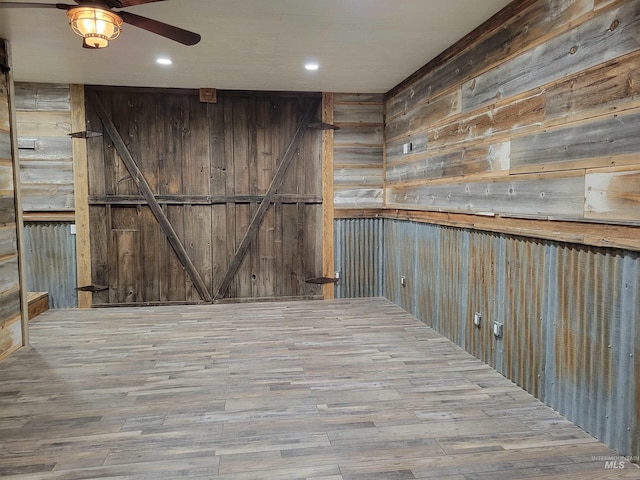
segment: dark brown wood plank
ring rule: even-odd
[[[162,276],[163,280],[163,284],[167,285],[167,298],[172,301],[181,300],[185,300],[187,295],[187,288],[188,276],[181,262],[176,255],[172,254],[172,248],[168,240],[165,240],[164,258],[165,270]],[[168,219],[179,238],[185,238],[186,234],[185,227],[185,208],[180,206],[175,206],[169,205],[164,208]]]
[[[110,291],[114,293],[114,303],[134,303],[140,299],[139,288],[139,274],[136,262],[136,255],[140,249],[138,230],[120,230],[116,229],[111,231],[113,239],[113,247],[112,254],[116,260],[114,264],[116,268],[115,274],[112,279],[114,283],[110,284]]]
[[[180,94],[180,96],[168,96],[162,100],[165,106],[163,110],[164,134],[162,138],[165,147],[160,153],[158,164],[159,178],[159,194],[183,194],[188,187],[185,183],[185,146],[184,135],[186,110],[185,103],[188,97]]]
[[[257,257],[259,261],[255,292],[257,297],[275,297],[275,284],[277,276],[275,261],[275,212],[272,207],[267,212],[260,228],[256,242],[258,246]],[[256,143],[259,160],[258,164],[262,166],[258,172],[257,178],[258,184],[258,193],[263,194],[267,191],[273,175],[275,160],[272,133],[273,128],[272,119],[273,101],[269,98],[260,98],[257,103],[256,130]]]
[[[155,195],[157,202],[164,205],[214,205],[230,203],[258,203],[264,200],[264,195],[183,195]],[[92,196],[88,198],[91,205],[131,205],[146,204],[145,198],[140,195],[109,195],[107,196]],[[271,203],[300,203],[315,204],[322,203],[322,196],[313,194],[275,194]]]
[[[265,195],[265,198],[258,208],[247,230],[238,247],[234,257],[224,278],[219,289],[214,298],[217,299],[225,295],[252,241],[254,240],[259,228],[273,197],[283,181],[289,166],[305,134],[313,116],[317,112],[320,101],[315,98],[310,104],[303,118],[298,126],[297,130],[276,171],[273,179]]]
[[[211,243],[212,245],[212,287],[211,291],[217,291],[226,271],[228,267],[229,257],[227,253],[227,223],[226,219],[227,211],[227,205],[216,205],[211,207],[212,217]]]
[[[111,258],[109,254],[110,224],[110,213],[111,207],[109,205],[101,207],[93,206],[89,208],[90,240],[91,262],[91,283],[98,285],[109,285],[109,259]],[[92,292],[92,304],[108,303],[109,299],[109,291]]]
[[[139,301],[159,300],[161,298],[160,293],[160,287],[165,280],[162,276],[161,263],[163,259],[162,250],[162,246],[165,240],[161,230],[153,214],[148,206],[142,206],[138,209],[140,236],[140,257],[139,261],[141,266],[140,295]]]
[[[121,159],[126,166],[139,189],[147,201],[151,210],[158,221],[164,233],[194,284],[201,298],[206,301],[211,301],[211,296],[206,287],[200,275],[190,259],[181,242],[162,209],[156,200],[150,188],[132,156],[129,152],[120,134],[106,112],[98,95],[94,92],[90,92],[89,96],[93,106],[103,123],[105,129],[111,138],[119,154]]]
[[[211,236],[212,229],[211,210],[210,206],[193,205],[183,207],[184,211],[185,227],[185,238],[190,240],[185,242],[185,248],[189,256],[198,267],[203,277],[207,290],[211,292],[212,266],[212,259]],[[187,286],[187,299],[195,302],[199,300],[199,294],[192,284]]]
[[[226,188],[226,168],[225,135],[225,123],[224,119],[225,111],[225,102],[222,101],[216,104],[207,104],[207,114],[209,134],[210,167],[211,173],[210,195],[223,195],[227,193]]]
[[[236,296],[239,298],[249,298],[253,296],[252,281],[252,261],[251,257],[253,241],[252,240],[244,256],[241,260],[237,270],[233,278],[233,282],[235,286]],[[248,231],[251,224],[251,220],[255,214],[252,209],[250,204],[235,204],[236,222],[235,239],[236,251],[241,244],[245,234]]]

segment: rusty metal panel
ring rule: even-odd
[[[336,298],[346,298],[375,297],[383,295],[383,253],[384,249],[383,234],[383,219],[340,219],[335,221],[334,231],[335,265],[336,270],[340,275],[340,279],[336,286],[335,292]]]
[[[414,263],[417,269],[415,278],[410,281],[415,284],[415,306],[412,312],[415,316],[442,333],[459,345],[465,348],[465,323],[469,313],[468,301],[469,291],[468,286],[469,264],[466,260],[469,255],[469,232],[461,229],[445,228],[432,225],[418,224],[415,233],[416,243],[415,247],[416,255]]]
[[[506,237],[501,252],[504,263],[505,275],[504,282],[500,287],[503,292],[502,322],[504,326],[504,336],[501,342],[504,352],[502,367],[499,371],[526,390],[540,398],[544,388],[543,379],[545,363],[546,328],[544,322],[545,318],[546,298],[549,291],[548,280],[547,244],[530,239],[522,239],[514,237]]]
[[[490,365],[523,388],[544,401],[581,427],[624,455],[640,457],[638,422],[640,415],[640,255],[634,252],[581,246],[447,227],[401,221],[385,220],[385,296]],[[492,328],[494,321],[504,325],[502,338],[495,337]],[[405,290],[399,287],[398,276],[408,274]],[[474,312],[482,315],[481,327],[473,326]]]
[[[463,327],[465,331],[465,349],[504,374],[504,350],[502,342],[494,336],[492,330],[493,321],[503,323],[505,304],[505,258],[504,254],[506,241],[504,236],[485,232],[469,232],[469,236],[467,288],[468,290],[466,315],[463,321]],[[473,318],[477,312],[481,317],[480,326],[476,327],[473,323]]]
[[[416,253],[417,237],[416,232],[417,224],[412,222],[401,222],[385,221],[384,233],[385,241],[385,247],[384,291],[386,297],[410,313],[415,313],[415,289],[417,284],[416,267]]]
[[[638,420],[640,413],[640,268],[639,254],[617,250],[555,244],[548,244],[546,248],[548,275],[545,312],[546,348],[544,375],[545,391],[542,399],[587,431],[625,455],[640,455]]]
[[[71,224],[55,222],[34,222],[25,224],[25,240],[27,289],[32,292],[49,292],[49,308],[77,308],[76,252],[75,247],[75,236],[71,234]]]

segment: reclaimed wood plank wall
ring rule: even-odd
[[[202,103],[198,96],[188,92],[112,89],[95,89],[210,293],[217,291],[236,250],[272,180],[273,174],[293,136],[312,96],[218,92],[218,103]],[[102,138],[88,140],[92,274],[93,284],[109,287],[93,295],[94,304],[197,302],[201,299],[141,195],[133,179],[120,160],[107,134]],[[322,288],[304,281],[322,275],[322,204],[321,131],[311,129],[306,134],[295,158],[230,288],[226,298],[239,299],[304,297],[313,298],[320,296]],[[87,102],[88,129],[102,132],[103,125]],[[319,110],[314,118],[321,119]]]
[[[335,93],[334,100],[333,122],[339,129],[334,132],[334,206],[339,209],[383,207],[383,185],[384,167],[383,163],[384,103],[382,94],[353,94]]]
[[[415,76],[386,95],[386,152],[385,193],[386,207],[401,209],[636,226],[640,225],[640,51],[640,0],[537,0],[498,27],[483,32],[447,60]]]
[[[77,307],[77,278],[75,268],[75,249],[70,240],[79,238],[69,232],[70,224],[74,222],[75,200],[74,176],[78,178],[79,170],[74,168],[73,141],[69,134],[73,131],[85,131],[84,118],[80,128],[72,131],[72,116],[70,84],[56,84],[17,82],[15,88],[16,121],[20,167],[20,179],[22,210],[25,220],[26,247],[24,251],[26,268],[26,285],[33,290],[37,285],[37,291],[48,291],[50,308]],[[59,236],[66,230],[67,235]]]
[[[21,291],[18,246],[18,225],[19,219],[16,213],[16,193],[14,179],[14,172],[12,126],[10,103],[11,81],[8,73],[0,73],[0,359],[4,358],[23,344],[24,327],[21,312]],[[9,66],[9,56],[7,44],[4,40],[0,39],[0,64]]]
[[[74,212],[74,181],[71,131],[71,114],[70,87],[66,84],[46,84],[17,82],[16,87],[16,103],[22,201],[24,212]]]

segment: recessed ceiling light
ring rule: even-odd
[[[305,69],[309,71],[317,71],[319,68],[319,64],[314,62],[309,62],[305,64]]]
[[[161,65],[172,65],[172,60],[168,58],[164,57],[162,57],[157,59],[157,63]]]

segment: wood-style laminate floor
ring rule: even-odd
[[[624,469],[605,469],[605,458],[615,453],[485,365],[384,299],[338,301],[171,307],[139,309],[50,310],[31,323],[32,348],[21,350],[0,364],[0,477],[8,479],[165,479],[184,478],[230,480],[370,480],[438,479],[449,480],[640,478],[640,471],[628,463]]]

